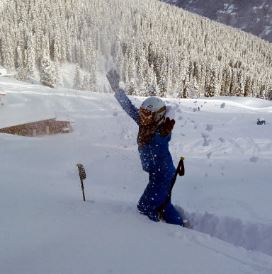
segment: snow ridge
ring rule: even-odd
[[[196,231],[208,234],[213,237],[215,237],[235,245],[243,247],[249,250],[259,251],[272,256],[272,225],[270,224],[251,223],[249,222],[246,223],[237,218],[228,217],[220,217],[210,213],[205,212],[204,214],[198,213],[185,213],[189,218],[191,223]]]

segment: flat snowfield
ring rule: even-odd
[[[137,212],[136,205],[148,181],[148,174],[142,170],[136,144],[137,126],[122,110],[112,94],[104,94],[62,89],[52,89],[37,85],[32,85],[2,77],[0,81],[0,91],[6,93],[0,104],[0,128],[50,118],[64,119],[72,122],[73,133],[36,137],[26,137],[0,134],[0,274],[7,274],[167,274],[272,274],[272,102],[250,98],[233,98],[169,99],[165,100],[170,109],[168,115],[177,119],[169,147],[176,165],[180,155],[185,156],[186,176],[178,178],[173,193],[173,203],[184,208],[195,229],[191,230],[161,222],[156,224]],[[87,201],[83,202],[76,163],[83,163],[88,177],[84,182]],[[139,107],[143,98],[130,98]],[[258,118],[266,120],[266,125],[256,125]]]

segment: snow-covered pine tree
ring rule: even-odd
[[[223,67],[222,73],[221,84],[220,95],[222,96],[226,96],[230,95],[230,89],[232,76],[232,72],[231,68],[227,65]]]
[[[76,89],[81,89],[82,85],[82,78],[79,65],[77,65],[75,71],[73,83],[73,88]]]
[[[27,78],[27,71],[26,69],[24,60],[25,60],[23,45],[19,46],[18,46],[16,50],[16,58],[17,60],[16,65],[17,73],[16,77],[18,80],[25,81]]]
[[[205,92],[205,96],[208,97],[213,97],[216,93],[216,73],[214,69],[212,68],[208,68],[208,70],[206,76]]]
[[[235,95],[238,96],[242,96],[244,93],[244,81],[242,72],[239,68],[236,73],[237,73],[237,82]]]
[[[89,75],[87,74],[86,73],[83,77],[82,86],[79,88],[82,90],[89,90],[90,86],[89,88]]]
[[[32,77],[34,76],[35,66],[36,68],[35,55],[35,40],[33,36],[31,35],[32,36],[28,37],[27,44],[27,48],[25,52],[26,58],[26,64],[27,76],[31,78]]]
[[[266,95],[266,99],[271,100],[272,100],[272,89],[270,90],[268,90]]]
[[[89,79],[89,85],[88,83],[89,89],[89,90],[93,92],[96,91],[96,72],[97,71],[93,70],[89,73],[88,81]]]
[[[56,74],[55,66],[53,62],[49,59],[49,57],[44,56],[41,61],[40,74],[40,79],[41,83],[47,86],[52,88],[56,86],[57,79]]]
[[[1,41],[1,45],[2,65],[7,69],[10,71],[14,70],[15,66],[15,49],[13,45],[12,46],[12,41],[13,39],[9,33],[5,33],[5,34],[2,32],[3,35],[6,35],[6,38],[2,37]]]
[[[57,32],[55,35],[54,40],[53,38],[52,43],[53,51],[52,49],[53,57],[52,59],[56,62],[58,62],[62,61],[61,48],[60,33]]]

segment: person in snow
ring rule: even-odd
[[[139,110],[134,106],[125,93],[119,86],[119,75],[115,70],[111,70],[106,74],[112,89],[115,93],[115,96],[121,106],[126,112],[137,124],[139,128],[137,140],[140,157],[143,170],[149,173],[149,182],[137,205],[138,209],[141,213],[147,215],[152,221],[159,222],[161,217],[165,222],[182,226],[184,225],[182,217],[172,204],[170,194],[171,183],[176,171],[169,149],[169,142],[171,139],[171,133],[175,123],[174,119],[170,120],[166,115],[166,105],[159,97],[151,96],[144,100]]]

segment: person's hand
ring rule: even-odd
[[[166,136],[171,133],[172,130],[175,124],[175,120],[173,118],[171,121],[169,117],[167,117],[164,122],[160,131],[161,136]]]
[[[118,73],[115,69],[111,69],[111,70],[107,72],[106,76],[108,80],[113,91],[116,92],[119,88],[120,75]]]

